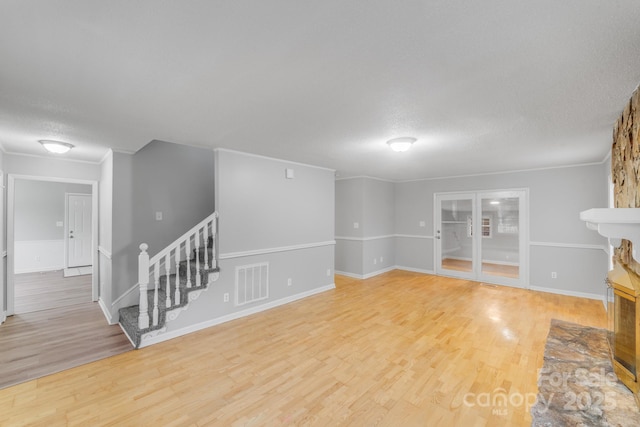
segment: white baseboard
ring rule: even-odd
[[[530,290],[541,292],[551,293],[556,294],[568,296],[579,297],[589,299],[598,300],[602,300],[606,308],[606,303],[604,300],[604,296],[598,294],[588,293],[566,290],[551,288],[535,286],[530,286]]]
[[[293,295],[258,306],[206,321],[173,331],[171,331],[148,338],[142,341],[139,348],[143,348],[155,344],[162,342],[198,331],[204,329],[224,323],[264,311],[302,299],[317,294],[334,289],[336,284],[331,284],[308,291]]]
[[[358,274],[341,271],[335,270],[334,272],[335,274],[353,278],[358,279],[364,279],[364,276]]]
[[[431,275],[435,275],[435,271],[431,270],[421,269],[409,267],[401,266],[396,265],[398,266],[394,267],[399,270],[414,272],[419,273],[427,274]]]
[[[118,323],[114,321],[112,314],[101,297],[98,300],[98,304],[102,311],[105,316],[106,319],[110,325],[112,325]]]
[[[428,274],[435,274],[435,272],[431,270],[418,269],[414,268],[395,265],[387,268],[363,275],[356,274],[342,271],[335,271],[335,274],[362,280],[374,277],[381,274],[394,270],[401,270],[414,272]]]

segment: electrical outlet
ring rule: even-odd
[[[359,227],[359,223],[358,222],[354,222],[353,224],[353,228],[356,229],[360,228]]]
[[[290,278],[288,278],[287,282],[287,286],[292,286],[292,279]]]
[[[377,264],[377,260],[375,257],[373,260],[373,264],[376,265]]]
[[[163,217],[163,213],[161,212],[155,212],[155,217],[156,221],[162,221]]]
[[[329,278],[331,275],[331,269],[327,269],[326,272],[326,274]]]
[[[425,221],[419,221],[419,227],[425,227],[426,225]]]
[[[384,259],[381,255],[380,259],[380,263],[382,263]]]
[[[224,293],[223,299],[224,297],[224,302],[229,302],[229,293]]]
[[[551,272],[551,277],[552,279],[556,279],[557,277],[557,272]]]

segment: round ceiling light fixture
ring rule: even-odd
[[[386,141],[393,151],[398,152],[404,152],[410,149],[413,143],[414,143],[418,140],[412,137],[400,137],[396,138]]]
[[[56,154],[64,154],[74,147],[72,144],[59,141],[49,140],[39,140],[39,142],[48,152]]]

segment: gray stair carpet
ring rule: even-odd
[[[208,286],[209,273],[220,271],[219,268],[204,269],[204,246],[199,249],[200,269],[196,268],[196,251],[193,249],[193,255],[189,262],[191,273],[191,287],[187,288],[187,260],[180,261],[178,274],[170,274],[168,286],[171,297],[171,305],[168,310],[166,306],[167,277],[161,264],[158,292],[158,324],[153,327],[154,289],[153,280],[149,283],[147,295],[148,302],[149,328],[142,329],[138,328],[139,304],[119,309],[119,323],[134,344],[135,348],[139,348],[143,334],[163,328],[166,321],[167,311],[185,306],[188,302],[188,292],[204,289]],[[212,239],[210,238],[207,247],[210,264],[213,258]],[[176,285],[180,287],[180,302],[176,305],[175,296]],[[201,277],[201,286],[196,286],[196,275]]]

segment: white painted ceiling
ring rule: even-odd
[[[640,3],[636,0],[489,0],[395,1],[357,0],[288,1],[32,0],[3,0],[0,4],[0,142],[6,152],[44,155],[38,139],[58,139],[77,145],[67,157],[98,162],[108,148],[133,152],[155,139],[194,146],[227,148],[333,168],[342,176],[364,175],[399,180],[559,166],[602,161],[609,151],[613,124],[640,81]],[[408,153],[392,153],[384,141],[401,135],[419,138]]]

